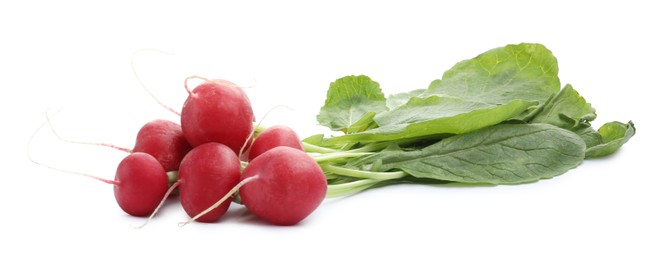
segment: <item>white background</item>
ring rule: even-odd
[[[103,4],[90,1],[3,1],[0,5],[0,109],[2,116],[3,177],[0,192],[0,259],[75,257],[118,259],[148,257],[235,259],[242,257],[321,258],[404,257],[466,259],[667,259],[668,232],[665,105],[667,42],[665,37],[666,11],[658,1],[607,1],[597,4],[581,1],[451,1],[370,2],[346,1],[319,4],[314,1],[218,2],[183,1],[182,5],[164,1],[111,1]],[[192,75],[233,80],[247,89],[258,118],[280,104],[292,109],[279,108],[268,114],[265,124],[288,124],[304,136],[325,131],[315,120],[330,82],[342,76],[365,74],[378,81],[387,95],[424,87],[457,62],[493,48],[519,42],[537,42],[546,45],[559,60],[561,84],[571,83],[598,111],[595,127],[612,120],[635,121],[639,133],[616,154],[604,159],[590,160],[561,176],[531,184],[511,186],[401,185],[380,188],[342,199],[328,200],[304,222],[292,227],[274,227],[257,220],[239,206],[233,206],[220,223],[176,226],[188,217],[173,199],[145,229],[133,229],[144,220],[128,216],[117,207],[110,185],[32,164],[27,158],[28,140],[49,113],[60,111],[52,120],[62,137],[84,141],[107,142],[131,148],[136,132],[145,121],[157,118],[180,120],[157,104],[135,79],[131,62],[134,53],[135,71],[157,98],[178,109],[186,96],[182,80]],[[64,169],[112,178],[123,153],[110,149],[63,143],[46,129],[37,132],[29,150],[36,160]]]

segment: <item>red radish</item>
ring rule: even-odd
[[[149,154],[141,152],[133,152],[124,158],[118,165],[114,181],[106,181],[102,179],[98,179],[114,185],[114,194],[117,202],[121,209],[130,215],[137,216],[147,216],[155,210],[161,201],[168,188],[168,178],[164,170],[159,161]]]
[[[169,189],[169,184],[168,177],[161,165],[155,158],[148,154],[140,152],[135,152],[128,155],[119,163],[114,180],[110,180],[84,173],[64,170],[53,167],[39,162],[35,160],[29,155],[29,159],[36,164],[41,165],[50,169],[92,178],[106,183],[114,185],[114,195],[118,204],[123,211],[132,216],[147,216],[155,211]]]
[[[205,81],[191,91],[186,87],[189,95],[184,103],[181,114],[181,124],[185,137],[193,147],[209,142],[217,142],[230,147],[237,155],[253,130],[253,120],[254,116],[250,102],[244,91],[239,87],[233,83],[225,80],[215,79]]]
[[[239,188],[239,192],[245,206],[252,212],[260,218],[277,225],[295,225],[312,213],[321,203],[325,197],[327,189],[327,181],[321,168],[312,158],[303,151],[288,146],[279,146],[263,153],[251,161],[245,169],[242,175],[242,182],[249,179],[254,179]]]
[[[261,154],[273,148],[280,146],[287,146],[304,151],[301,141],[295,131],[294,131],[289,127],[281,125],[276,125],[268,128],[261,132],[256,138],[251,145],[249,149],[249,161],[255,158]]]
[[[156,157],[166,171],[173,171],[178,170],[181,161],[187,152],[192,149],[190,145],[184,137],[182,129],[180,125],[168,120],[158,119],[146,123],[139,131],[137,135],[135,146],[132,151],[137,152],[144,152]]]
[[[185,211],[190,217],[194,217],[207,209],[231,190],[239,182],[241,169],[240,162],[236,153],[226,146],[219,143],[211,142],[194,147],[184,158],[181,163],[179,170],[179,181],[177,182],[179,186],[181,203]],[[196,221],[205,222],[214,222],[221,218],[229,207],[232,199],[227,199],[220,205],[203,215],[198,217]]]
[[[31,137],[29,143],[31,143],[35,135],[47,122],[53,133],[60,139],[67,142],[95,145],[100,145],[109,147],[124,151],[129,152],[127,156],[121,160],[117,167],[114,181],[85,173],[65,170],[50,166],[37,161],[32,156],[28,150],[28,157],[34,163],[58,171],[85,176],[110,184],[114,185],[114,195],[118,204],[127,214],[135,216],[146,216],[152,213],[158,206],[161,202],[165,194],[169,189],[169,177],[162,165],[156,158],[149,154],[142,152],[133,152],[128,149],[121,148],[116,146],[102,143],[90,143],[65,140],[57,134],[50,121],[50,117],[47,114],[47,119],[45,123],[40,126]]]
[[[47,115],[47,122],[55,136],[61,140],[66,142],[78,144],[105,146],[129,153],[134,152],[144,152],[156,157],[166,171],[176,171],[183,157],[191,148],[184,136],[180,125],[172,121],[161,119],[157,119],[144,124],[137,133],[135,145],[133,149],[125,148],[111,144],[105,143],[101,143],[87,142],[68,140],[60,136],[51,123],[50,119]]]

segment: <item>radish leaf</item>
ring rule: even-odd
[[[531,101],[538,101],[542,103],[561,88],[558,76],[558,65],[556,59],[549,50],[542,45],[525,43],[516,45],[508,45],[504,47],[493,49],[479,55],[472,59],[461,61],[443,74],[442,79],[433,81],[423,96],[435,94],[457,97],[462,99],[493,104],[505,103],[517,99]]]
[[[617,121],[613,121],[605,124],[599,128],[598,132],[601,137],[601,142],[593,146],[589,146],[586,150],[586,158],[592,158],[603,157],[611,154],[615,152],[633,136],[635,135],[636,130],[635,125],[631,121],[625,124]]]
[[[512,184],[530,182],[559,175],[579,165],[584,159],[585,143],[579,136],[570,131],[547,124],[500,124],[473,132],[453,136],[419,150],[411,151],[403,151],[395,149],[384,151],[361,159],[351,164],[363,168],[382,161],[381,171],[401,170],[415,177],[466,183]]]
[[[378,83],[363,75],[358,76],[349,76],[338,79],[330,84],[325,103],[317,117],[318,122],[322,125],[336,131],[342,131],[349,134],[349,128],[355,124],[356,130],[367,129],[356,122],[362,120],[368,123],[372,122],[368,116],[372,118],[375,113],[387,110],[385,102],[385,97],[380,88]]]
[[[502,105],[494,106],[482,103],[457,102],[450,98],[434,96],[425,99],[419,98],[413,98],[404,106],[377,116],[376,120],[380,127],[358,133],[333,137],[323,141],[330,145],[354,142],[361,142],[390,141],[418,137],[448,134],[458,134],[465,133],[503,122],[518,115],[536,103],[517,100]]]
[[[589,122],[594,120],[596,117],[595,109],[582,97],[579,94],[569,83],[552,99],[541,108],[541,111],[530,121],[536,123],[548,123],[565,129],[574,130],[590,126]]]

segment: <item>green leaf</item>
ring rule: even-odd
[[[541,103],[548,99],[553,94],[559,91],[561,86],[558,76],[558,65],[556,59],[549,50],[542,45],[523,43],[490,50],[472,59],[459,62],[452,68],[443,74],[442,79],[432,82],[428,89],[423,95],[440,94],[460,98],[466,100],[474,100],[494,104],[503,104],[515,100],[537,101]]]
[[[469,133],[446,138],[441,141],[416,151],[384,151],[374,155],[363,158],[348,165],[364,168],[379,160],[382,161],[381,171],[401,170],[415,177],[467,183],[509,184],[524,183],[557,176],[579,165],[584,160],[585,143],[579,136],[570,131],[547,124],[500,124]]]
[[[587,148],[588,148],[601,144],[603,141],[601,135],[592,127],[584,127],[586,128],[581,128],[574,131],[577,134],[584,140]]]
[[[542,106],[539,113],[534,116],[531,122],[538,123],[546,123],[570,130],[574,130],[590,126],[589,122],[594,120],[596,116],[595,110],[569,83],[553,98]]]
[[[369,112],[361,116],[359,120],[349,126],[347,130],[347,133],[355,133],[364,131],[368,129],[376,128],[378,126],[377,125],[373,119],[376,114],[375,112]]]
[[[328,145],[338,145],[347,143],[360,142],[364,143],[368,142],[387,141],[447,134],[460,134],[470,132],[485,127],[497,124],[518,115],[536,103],[518,100],[501,105],[491,105],[483,103],[457,102],[454,98],[435,96],[425,98],[412,98],[407,104],[396,109],[376,116],[375,120],[380,127],[358,133],[333,137],[323,141]]]
[[[532,107],[543,103],[560,90],[557,62],[552,53],[540,44],[518,44],[490,50],[472,59],[460,62],[444,73],[442,79],[434,81],[426,90],[420,89],[391,96],[387,102],[391,110],[377,114],[374,120],[377,124],[377,128],[350,135],[334,137],[324,142],[339,145],[346,142],[362,142],[383,141],[434,135],[453,134],[461,134],[499,123],[529,113]]]
[[[380,88],[378,83],[363,75],[359,76],[348,76],[338,79],[330,84],[327,94],[327,98],[324,105],[317,116],[317,120],[321,125],[326,126],[333,130],[338,131],[348,132],[349,127],[370,114],[367,113],[377,113],[387,110],[385,103],[385,97]],[[360,127],[358,123],[357,127]]]
[[[426,91],[426,89],[415,89],[415,90],[408,92],[390,95],[386,101],[388,109],[392,110],[407,103],[411,98],[416,97],[420,95]]]
[[[471,112],[476,110],[492,108],[498,106],[490,104],[466,100],[450,97],[438,96],[434,95],[427,97],[414,97],[409,99],[407,103],[392,110],[378,115],[375,120],[380,127],[395,125],[407,125],[424,122],[440,118],[451,117]]]
[[[599,128],[598,132],[601,137],[601,143],[597,144],[586,149],[586,158],[595,158],[607,156],[615,152],[632,137],[635,135],[636,131],[635,125],[630,121],[626,124],[614,121],[605,124]]]

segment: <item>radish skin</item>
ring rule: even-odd
[[[193,148],[184,158],[179,169],[179,192],[181,204],[188,216],[193,217],[206,210],[231,190],[235,185],[239,184],[241,168],[238,157],[235,152],[228,147],[220,143],[210,142]],[[197,218],[198,222],[216,222],[225,214],[231,203],[231,199],[228,199],[207,213]]]
[[[189,94],[183,106],[181,113],[181,124],[185,138],[193,147],[210,142],[217,142],[225,145],[232,149],[236,154],[240,154],[240,151],[247,137],[251,135],[253,130],[253,122],[254,116],[250,101],[243,90],[233,83],[225,80],[216,79],[205,81],[192,90],[187,89]]]
[[[327,183],[324,173],[318,164],[305,152],[291,147],[281,146],[272,149],[260,155],[250,162],[242,174],[242,181],[251,178],[258,178],[240,187],[239,192],[241,198],[248,209],[261,219],[277,225],[295,225],[312,213],[324,200],[327,190]]]
[[[148,216],[155,210],[160,203],[163,196],[168,191],[168,179],[165,171],[158,160],[148,154],[140,152],[133,152],[121,160],[117,168],[113,190],[117,202],[121,209],[130,215],[135,216]]]
[[[185,138],[181,126],[174,122],[162,119],[156,119],[145,124],[138,132],[136,139],[135,145],[132,151],[137,152],[144,152],[152,155],[160,162],[166,171],[174,171],[178,169],[182,159],[192,148]]]
[[[261,132],[256,138],[251,145],[249,149],[249,160],[252,160],[261,154],[273,148],[280,146],[287,146],[304,151],[301,141],[295,131],[288,127],[283,125],[276,125],[268,128]]]

